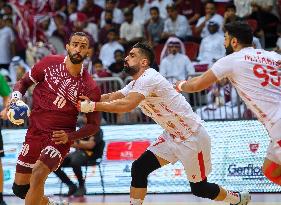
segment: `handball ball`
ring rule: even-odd
[[[14,102],[11,102],[10,107],[7,114],[9,120],[14,124],[19,125],[23,124],[26,118],[29,117],[30,113],[30,110],[27,104],[20,100],[18,100]]]

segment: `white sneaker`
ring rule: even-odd
[[[251,201],[251,197],[248,191],[242,191],[244,192],[239,193],[241,192],[238,193],[240,197],[240,202],[236,204],[229,204],[232,205],[246,205]]]
[[[48,205],[70,205],[68,202],[64,201],[57,202],[52,199],[49,198],[49,202]]]

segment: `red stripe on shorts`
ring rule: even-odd
[[[202,151],[198,153],[198,158],[199,164],[201,175],[202,180],[206,179],[205,168],[203,155]]]

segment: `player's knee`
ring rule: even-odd
[[[131,175],[132,179],[131,185],[136,188],[146,188],[147,186],[147,178],[149,174],[147,170],[143,167],[146,167],[139,161],[137,160],[132,163],[131,171]]]
[[[15,183],[13,183],[12,189],[14,194],[16,194],[14,195],[22,199],[25,199],[27,193],[30,187],[30,184],[24,185],[18,185]]]
[[[37,165],[39,166],[35,166],[32,170],[32,182],[35,184],[40,184],[44,183],[45,180],[50,172],[49,168],[44,166],[45,165]]]
[[[194,195],[198,197],[207,198],[212,200],[216,198],[219,194],[220,190],[219,186],[216,184],[211,183],[207,182],[207,179],[204,180],[196,183],[190,182],[191,191]]]
[[[147,179],[149,174],[160,167],[160,165],[157,159],[154,154],[150,151],[145,151],[147,152],[143,153],[141,157],[134,161],[132,165],[131,172],[132,179],[131,186],[137,188],[146,188],[147,186]]]

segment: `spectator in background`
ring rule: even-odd
[[[13,13],[13,9],[11,5],[7,4],[5,4],[3,8],[2,13],[5,17],[5,19],[9,18],[12,19],[13,24],[15,21],[16,23],[15,15]]]
[[[148,41],[151,45],[155,45],[159,43],[161,40],[161,35],[164,29],[164,21],[159,15],[159,11],[158,7],[151,7],[150,10],[150,16],[151,16],[148,22],[147,29],[147,37]]]
[[[108,42],[101,47],[99,57],[101,59],[104,66],[104,67],[108,68],[111,64],[115,62],[114,56],[114,52],[117,50],[121,50],[124,51],[124,49],[122,45],[117,41],[118,39],[118,31],[112,29],[108,31],[107,36]]]
[[[249,16],[252,12],[252,9],[251,4],[252,0],[234,0],[234,4],[236,8],[236,15],[241,18],[245,18]]]
[[[201,2],[196,0],[177,0],[173,1],[175,2],[177,9],[177,10],[179,13],[179,14],[183,15],[187,18],[190,25],[194,25],[200,17],[201,9]]]
[[[15,36],[13,30],[9,27],[5,25],[5,22],[1,13],[0,16],[0,45],[1,49],[0,56],[0,68],[4,68],[8,70],[9,66],[10,63],[12,58],[15,54]]]
[[[226,10],[224,14],[224,19],[223,28],[224,30],[224,25],[228,23],[230,23],[236,21],[242,21],[243,19],[236,15],[236,8],[234,4],[232,3],[228,3],[226,6]],[[258,48],[256,49],[262,48],[260,41],[257,37],[254,36],[253,39],[253,44],[254,48]],[[253,31],[254,34],[255,32],[256,27],[255,29],[254,27],[250,25]]]
[[[24,74],[30,70],[30,67],[25,63],[23,59],[22,59],[18,56],[14,56],[11,61],[9,68],[10,74],[11,83],[14,84],[23,77]]]
[[[69,39],[71,31],[70,32],[69,27],[66,26],[67,21],[65,14],[60,12],[59,14],[58,12],[54,18],[54,21],[56,26],[56,30],[53,32],[52,36],[58,37],[63,43],[65,45],[66,45]]]
[[[185,48],[182,41],[179,39],[175,37],[170,37],[165,44],[165,45],[161,53],[160,71],[159,69],[159,71],[161,75],[165,77],[172,83],[176,82],[178,80],[182,80],[187,79],[190,74],[194,74],[194,68],[190,60],[185,54]]]
[[[112,76],[110,72],[105,68],[104,67],[102,61],[99,59],[97,59],[93,61],[93,67],[95,72],[93,77],[97,78],[110,77]],[[104,87],[102,85],[101,88],[102,93],[105,93]]]
[[[151,3],[150,7],[156,7],[158,8],[160,12],[159,12],[162,19],[166,20],[166,18],[168,18],[167,10],[166,9],[167,5],[171,4],[174,2],[171,0],[153,0]]]
[[[76,14],[72,15],[72,19],[71,20],[73,23],[75,27],[80,27],[81,30],[89,34],[93,38],[95,42],[98,42],[98,26],[94,23],[89,21],[87,15],[81,12],[77,12]]]
[[[244,105],[240,106],[239,103],[237,96],[237,93],[233,86],[231,85],[227,79],[223,79],[217,83],[213,84],[209,90],[207,94],[207,105],[196,109],[196,113],[204,120],[233,119],[239,119],[240,115],[240,113],[244,113]]]
[[[243,19],[241,18],[240,17],[236,15],[236,8],[234,4],[232,3],[228,3],[225,8],[224,17],[223,27],[224,29],[224,25],[228,23],[230,23],[236,21],[240,21]]]
[[[254,19],[257,21],[258,25],[257,31],[255,33],[256,36],[262,39],[264,38],[264,47],[267,48],[271,48],[275,47],[275,46],[277,39],[276,29],[280,21],[279,20],[275,15],[269,12],[262,9],[261,6],[254,2],[252,4],[252,13],[249,17],[249,19]]]
[[[7,112],[10,99],[9,97],[11,90],[10,92],[10,88],[8,85],[4,77],[0,74],[0,95],[3,99],[3,104],[4,105],[0,106],[1,113],[0,111],[0,119],[5,120],[7,120]],[[1,158],[4,157],[4,152],[1,152],[0,155],[0,205],[6,205],[5,201],[3,199],[3,186],[4,180],[3,171],[2,162]],[[0,127],[0,150],[4,151],[3,150],[3,140],[1,132],[1,124]]]
[[[70,21],[71,21],[72,15],[76,13],[78,10],[78,0],[70,0],[68,4],[67,5],[66,13]]]
[[[106,10],[104,11],[105,15],[104,17],[105,19],[105,25],[100,29],[98,37],[99,37],[99,42],[101,45],[106,43],[107,41],[108,43],[107,35],[106,35],[109,30],[113,29],[117,31],[119,31],[120,27],[120,25],[113,22],[113,12],[110,10]]]
[[[108,69],[113,74],[111,75],[116,76],[122,78],[123,81],[127,76],[128,78],[128,76],[124,71],[123,73],[124,65],[124,54],[125,54],[123,50],[115,50],[114,55],[115,62],[110,65]]]
[[[99,24],[100,17],[103,10],[102,8],[94,3],[94,0],[86,0],[86,2],[84,6],[81,11],[86,14],[87,18],[88,23],[89,22],[93,22],[97,24]]]
[[[262,10],[266,12],[270,12],[271,13],[275,2],[277,1],[274,0],[253,0],[251,1],[252,5],[253,3],[259,6],[261,9]]]
[[[175,36],[179,38],[184,41],[187,40],[188,36],[190,36],[192,35],[192,31],[190,26],[185,16],[181,15],[179,15],[175,4],[168,4],[166,8],[169,17],[165,20],[164,26],[164,30],[162,34],[161,38],[165,40],[172,36]]]
[[[199,63],[205,64],[209,64],[209,66],[217,60],[224,56],[225,56],[224,38],[223,34],[222,34],[218,32],[219,28],[219,25],[215,22],[209,21],[208,26],[208,30],[210,34],[202,39],[200,46],[199,53],[197,60],[201,62]]]
[[[105,6],[105,10],[109,10],[112,11],[113,15],[113,22],[117,24],[122,24],[124,20],[124,17],[122,11],[118,8],[116,6],[116,2],[117,4],[116,0],[106,0]],[[103,27],[105,24],[105,12],[103,11],[100,18],[101,22],[100,20],[100,27]]]
[[[133,20],[134,22],[138,22],[143,25],[145,24],[150,17],[149,8],[150,8],[148,4],[144,1],[146,0],[137,0],[137,5],[133,10]]]
[[[223,33],[222,30],[223,22],[224,20],[222,16],[216,13],[216,6],[214,2],[213,2],[210,1],[205,4],[205,16],[199,18],[195,28],[195,32],[198,34],[200,34],[201,38],[203,38],[210,34],[207,27],[209,21],[216,22],[220,27],[219,32]]]
[[[121,24],[120,31],[120,42],[125,48],[130,47],[137,42],[141,41],[143,37],[143,29],[142,25],[138,22],[134,22],[133,19],[133,14],[131,10],[127,9],[124,10],[125,22]]]
[[[48,16],[44,16],[40,18],[39,18],[37,22],[36,36],[36,40],[46,42],[48,38],[49,37],[51,36],[55,29],[53,30],[50,25],[51,25],[51,18]]]
[[[98,151],[102,151],[103,141],[103,132],[101,129],[93,136],[92,136],[79,140],[76,141],[70,146],[76,149],[75,151],[69,153],[65,158],[63,162],[59,168],[55,171],[54,170],[55,175],[61,179],[62,183],[65,183],[68,187],[69,189],[67,195],[68,196],[74,195],[76,197],[84,196],[86,193],[85,180],[84,180],[82,171],[81,166],[85,166],[90,159],[96,159],[98,155],[103,155],[100,153],[98,153]],[[74,173],[77,178],[79,186],[78,188],[70,179],[62,169],[62,167],[72,167]],[[84,122],[85,121],[85,117],[83,117]]]

